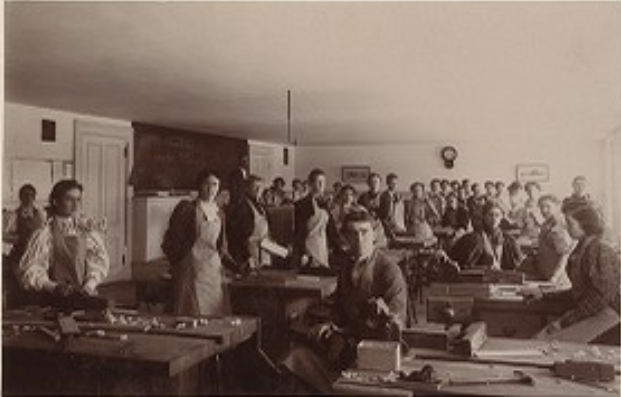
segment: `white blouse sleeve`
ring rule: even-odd
[[[105,279],[109,272],[110,262],[106,248],[104,238],[101,232],[93,230],[86,234],[86,270],[85,287],[88,289],[93,290]]]
[[[20,261],[17,271],[17,275],[18,279],[25,289],[38,291],[45,290],[50,291],[54,289],[57,283],[49,279],[48,273],[50,265],[52,245],[51,236],[51,232],[49,224],[45,224],[44,226],[35,232],[29,243],[25,252]]]

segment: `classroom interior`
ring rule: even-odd
[[[620,306],[621,210],[621,4],[612,2],[45,2],[11,1],[4,4],[4,97],[2,147],[3,258],[2,395],[465,395],[618,395],[621,390]]]

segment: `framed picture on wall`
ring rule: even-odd
[[[518,164],[516,167],[516,177],[519,182],[549,182],[549,166],[546,164]]]
[[[343,166],[341,170],[341,179],[343,183],[348,183],[352,184],[359,183],[365,183],[368,179],[371,172],[370,166],[364,166],[354,165],[352,166]]]

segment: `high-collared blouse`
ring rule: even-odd
[[[86,247],[84,287],[94,290],[107,276],[110,265],[109,257],[105,247],[104,237],[106,225],[104,220],[97,220],[79,216],[65,218],[53,217],[46,221],[42,227],[35,232],[27,247],[17,270],[18,278],[26,289],[38,291],[44,290],[51,291],[57,285],[56,281],[50,279],[49,275],[53,260],[53,222],[61,234],[67,236],[80,236],[84,238]]]

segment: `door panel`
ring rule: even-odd
[[[107,225],[106,246],[110,260],[110,270],[106,282],[129,278],[131,274],[127,253],[128,249],[127,223],[128,173],[129,166],[127,157],[130,136],[119,136],[117,131],[106,131],[104,126],[78,125],[76,127],[77,142],[76,147],[76,174],[85,188],[82,205],[83,212],[89,216],[104,217]]]

